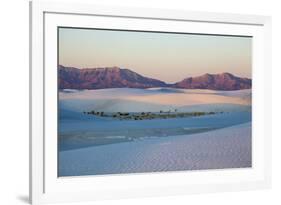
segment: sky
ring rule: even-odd
[[[214,74],[228,72],[238,76],[251,78],[252,41],[252,37],[225,36],[211,35],[185,34],[150,32],[122,31],[114,30],[80,29],[76,28],[59,28],[58,40],[59,46],[59,64],[66,66],[81,68],[87,68],[110,67],[116,66],[122,68],[127,68],[144,76],[158,79],[169,83],[173,83],[181,80],[187,77],[198,76],[207,73]]]

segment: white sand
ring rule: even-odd
[[[159,112],[159,110],[171,110],[175,109],[179,110],[185,108],[182,111],[194,110],[198,106],[198,110],[202,112],[203,104],[206,111],[206,102],[210,112],[219,107],[223,110],[219,111],[226,111],[249,107],[251,104],[251,90],[227,91],[201,90],[176,89],[164,88],[142,89],[122,88],[115,88],[111,89],[91,90],[60,92],[59,96],[61,104],[63,102],[64,108],[76,111],[98,110],[108,112],[143,112],[141,111]]]
[[[144,139],[141,141],[129,142],[91,147],[59,152],[59,172],[60,176],[93,175],[108,174],[128,173],[149,172],[188,170],[215,169],[230,168],[234,168],[251,167],[251,123],[244,123],[244,124],[204,133],[188,135],[176,136],[148,139]]]
[[[248,105],[252,102],[250,98],[245,98],[244,92],[238,91],[229,91],[225,92],[225,91],[202,90],[201,90],[189,90],[185,89],[183,93],[173,92],[175,93],[159,93],[154,95],[138,96],[129,96],[125,98],[129,100],[134,100],[140,102],[157,103],[161,102],[161,104],[168,105],[173,105],[182,106],[193,105],[206,104],[207,101],[209,105],[210,104],[219,104],[228,103],[242,105]]]

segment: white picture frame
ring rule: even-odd
[[[266,188],[271,186],[271,18],[266,16],[245,15],[201,12],[193,12],[181,10],[172,10],[116,7],[101,6],[88,4],[51,2],[45,1],[30,1],[30,111],[30,201],[33,205],[54,202],[68,202],[107,199],[169,195],[226,191],[233,191]],[[56,109],[57,98],[55,93],[57,88],[56,79],[56,70],[50,68],[56,66],[57,53],[56,48],[57,42],[55,29],[60,26],[89,27],[100,26],[114,28],[132,28],[142,30],[165,30],[183,32],[187,27],[196,33],[250,35],[254,37],[255,41],[253,45],[253,116],[253,167],[249,169],[236,169],[174,172],[164,173],[139,174],[104,176],[73,177],[60,179],[57,175],[56,149],[57,145],[56,136],[56,124],[48,123],[56,120],[56,112],[49,112]]]

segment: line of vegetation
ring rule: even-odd
[[[207,115],[211,115],[219,113],[223,113],[221,112],[177,112],[177,110],[173,111],[175,112],[170,111],[166,111],[166,112],[161,110],[158,112],[131,112],[133,113],[125,112],[116,112],[106,113],[102,111],[97,111],[93,110],[88,112],[82,112],[85,114],[89,115],[93,115],[101,117],[108,117],[115,118],[121,120],[143,120],[162,119],[176,118],[195,117]]]

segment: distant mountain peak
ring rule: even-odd
[[[59,73],[59,89],[93,89],[116,88],[128,87],[131,88],[141,88],[164,87],[169,87],[189,89],[201,89],[224,90],[234,90],[247,89],[251,88],[252,83],[250,79],[237,77],[230,73],[226,72],[219,74],[214,74],[206,73],[203,75],[195,77],[190,77],[183,79],[183,80],[173,84],[166,84],[165,82],[155,79],[145,77],[131,70],[126,68],[122,68],[115,66],[111,67],[93,68],[86,68],[80,69],[73,67],[66,67],[62,65],[58,65]]]
[[[227,77],[236,77],[232,74],[227,72],[223,72],[223,73],[217,75],[219,75]]]
[[[179,88],[192,89],[202,89],[223,90],[235,90],[246,89],[250,89],[252,84],[251,79],[245,78],[241,78],[233,75],[233,74],[226,72],[219,74],[211,74],[207,73],[201,76],[185,78],[185,79],[181,81],[174,84],[173,87]]]
[[[202,76],[210,76],[211,74],[210,73],[206,73]]]
[[[92,89],[115,88],[120,88],[124,87],[135,88],[144,88],[159,87],[163,87],[167,85],[162,81],[150,78],[145,77],[132,71],[128,69],[122,69],[116,66],[112,67],[95,68],[91,68],[75,69],[66,67],[59,65],[59,89]]]
[[[88,68],[89,70],[93,69],[102,70],[115,71],[119,71],[122,69],[116,66],[112,66],[114,67],[109,67],[95,68]]]

